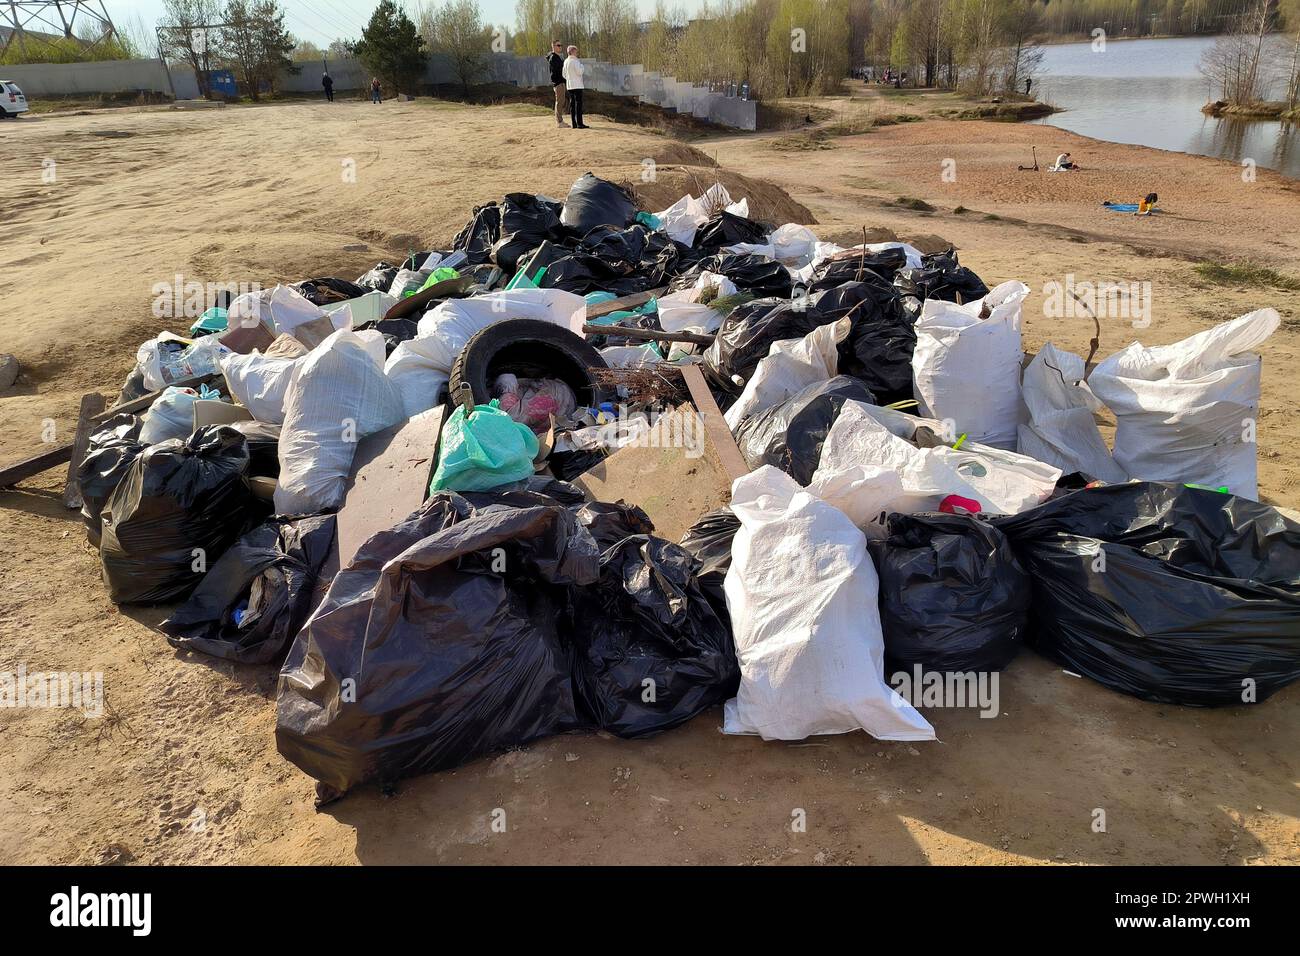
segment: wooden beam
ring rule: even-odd
[[[710,391],[698,364],[682,365],[683,376],[693,401],[704,422],[706,432],[728,476],[732,481],[749,473],[749,468],[735,441],[731,431]]]
[[[598,304],[587,306],[587,319],[592,320],[615,312],[633,308],[642,305],[668,290],[666,286],[633,294]]]
[[[69,465],[63,498],[65,506],[70,509],[78,509],[83,504],[78,476],[79,466],[85,456],[91,434],[95,426],[94,417],[103,411],[106,404],[106,398],[101,393],[93,392],[83,395],[78,416],[78,422],[69,456]]]
[[[18,482],[69,462],[71,458],[72,444],[68,443],[11,465],[0,470],[0,488],[6,488]]]
[[[610,335],[632,339],[671,342],[684,342],[709,346],[714,342],[715,336],[683,332],[673,333],[614,325],[599,325],[587,323],[582,326],[584,334]]]
[[[73,458],[75,440],[6,467],[0,470],[0,488],[5,488],[25,479],[55,467],[72,462],[80,463]],[[154,401],[163,393],[159,390],[102,411],[88,418],[89,428],[87,436],[107,420],[120,413],[135,413],[151,407]],[[167,387],[194,387],[211,382],[223,376],[221,372],[177,381]]]

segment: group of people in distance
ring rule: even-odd
[[[551,51],[546,58],[555,97],[555,117],[558,126],[565,127],[564,115],[567,110],[572,128],[587,129],[583,114],[583,99],[585,88],[585,68],[578,56],[578,46],[570,44],[566,49],[561,40],[553,40]],[[333,102],[333,78],[326,71],[322,77],[322,85],[328,102]],[[381,82],[376,76],[371,82],[371,103],[382,103]]]
[[[371,103],[382,103],[382,89],[381,82],[378,77],[373,77],[370,84],[371,98]],[[328,72],[324,72],[322,76],[322,85],[328,102],[334,102],[333,88],[335,82]]]
[[[570,44],[566,49],[561,40],[554,40],[546,59],[555,96],[555,117],[558,126],[565,127],[564,116],[566,102],[572,128],[587,129],[583,115],[583,99],[585,87],[585,68],[578,56],[578,46]]]

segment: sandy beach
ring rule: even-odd
[[[108,599],[77,513],[62,508],[63,468],[0,492],[0,669],[103,671],[109,713],[97,719],[64,710],[0,711],[0,861],[12,863],[1020,863],[1243,864],[1300,862],[1300,804],[1296,797],[1300,690],[1291,686],[1259,707],[1201,710],[1153,705],[1103,689],[1025,651],[1002,676],[1000,719],[957,710],[933,715],[941,744],[880,743],[861,733],[788,745],[721,736],[719,710],[656,738],[628,743],[602,735],[557,737],[446,773],[408,780],[390,797],[368,788],[316,813],[311,781],[274,750],[275,667],[244,667],[172,650],[153,627],[167,609],[116,608]],[[720,179],[761,220],[808,222],[821,238],[850,243],[863,235],[950,244],[989,284],[1015,278],[1030,285],[1024,344],[1086,352],[1093,322],[1044,315],[1044,286],[1067,279],[1150,283],[1150,325],[1105,319],[1099,358],[1131,343],[1165,344],[1265,305],[1279,309],[1284,324],[1265,346],[1259,460],[1261,499],[1300,508],[1300,394],[1295,371],[1300,338],[1297,292],[1215,283],[1196,273],[1197,263],[1248,259],[1300,278],[1300,185],[1261,168],[1250,182],[1236,163],[1089,140],[1048,126],[928,120],[826,139],[824,149],[783,149],[784,133],[717,135],[689,142],[592,116],[592,131],[558,130],[545,110],[526,106],[470,107],[421,100],[413,103],[297,103],[250,108],[104,111],[27,117],[0,130],[0,218],[7,264],[0,270],[0,351],[17,355],[24,375],[0,397],[0,462],[41,452],[52,421],[58,440],[70,439],[83,392],[117,393],[140,343],[164,328],[183,329],[150,313],[157,283],[186,280],[272,284],[314,276],[355,277],[381,260],[448,243],[477,205],[516,190],[561,197],[584,171],[632,183],[651,210]],[[1156,190],[1164,212],[1144,219],[1103,210],[1102,200],[1130,201]],[[1017,172],[1035,146],[1042,166],[1067,149],[1084,168],[1080,173]],[[488,814],[501,806],[511,820],[507,834],[491,833]],[[808,832],[790,832],[791,809],[807,809]],[[1091,830],[1094,808],[1107,808],[1108,832]]]

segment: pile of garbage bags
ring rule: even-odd
[[[376,265],[354,280],[321,275],[219,301],[184,335],[164,332],[140,346],[121,394],[143,406],[99,422],[76,469],[88,542],[97,549],[110,596],[120,604],[175,604],[160,628],[173,647],[241,663],[281,665],[276,732],[279,752],[318,781],[322,802],[369,781],[382,786],[554,734],[598,730],[633,739],[666,731],[719,704],[724,732],[784,740],[863,730],[884,740],[934,740],[935,727],[889,680],[895,672],[996,673],[1028,646],[1075,673],[1148,701],[1204,706],[1257,703],[1300,676],[1300,526],[1255,498],[1261,347],[1281,318],[1265,308],[1167,347],[1128,346],[1095,366],[1048,342],[1026,366],[1021,337],[1025,283],[987,284],[948,250],[928,254],[902,241],[840,248],[801,225],[759,222],[719,184],[655,213],[642,209],[633,190],[586,173],[561,199],[519,192],[479,206],[449,244]],[[679,544],[661,537],[636,501],[594,501],[567,482],[650,435],[652,420],[686,401],[686,389],[641,395],[634,372],[668,384],[685,364],[698,365],[749,472],[732,483],[730,505],[700,516]],[[439,438],[405,462],[429,466],[424,504],[340,555],[341,508],[356,477],[358,443],[441,406]],[[1117,421],[1112,452],[1096,421],[1108,410]]]
[[[277,742],[281,753],[320,782],[323,801],[367,780],[389,785],[401,777],[452,767],[481,755],[553,734],[599,728],[623,737],[640,737],[673,727],[734,694],[738,673],[731,635],[696,580],[700,564],[686,549],[648,534],[646,516],[615,507],[592,514],[581,492],[554,480],[506,492],[436,493],[412,517],[367,542],[348,567],[340,571],[285,661],[277,707]]]

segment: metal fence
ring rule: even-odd
[[[60,64],[36,64],[0,67],[3,78],[16,82],[30,98],[40,96],[135,92],[173,93],[179,100],[199,97],[199,87],[193,71],[182,66],[165,69],[158,59]],[[746,130],[756,130],[756,103],[646,70],[640,65],[620,65],[597,61],[585,61],[588,88],[609,94],[625,96],[719,125]],[[495,82],[525,87],[549,86],[549,72],[543,57],[520,57],[509,54],[492,54],[486,77]],[[369,86],[370,74],[357,59],[343,58],[329,61],[328,68],[336,90],[363,90]],[[276,89],[287,92],[320,92],[324,64],[300,63],[296,74],[283,73],[277,78]],[[424,80],[431,84],[454,83],[457,78],[446,57],[431,56]]]

